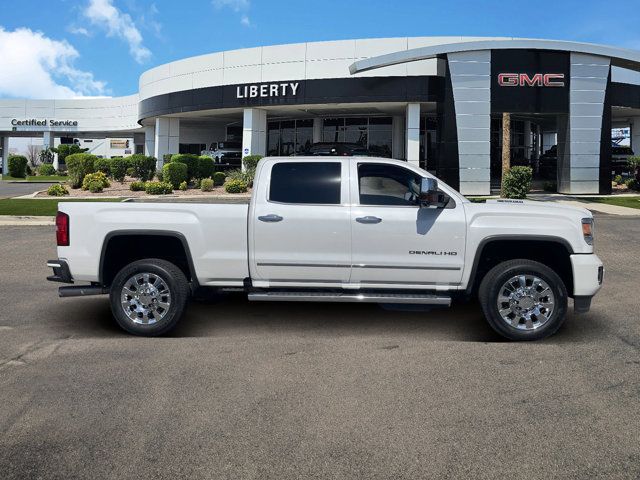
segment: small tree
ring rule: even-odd
[[[640,182],[640,156],[632,156],[627,159],[627,164],[631,174],[635,176],[636,180]]]
[[[46,148],[48,149],[44,149],[39,152],[39,159],[41,163],[46,164],[52,164],[54,160],[54,150],[51,148]]]
[[[62,144],[55,148],[51,149],[53,152],[58,154],[58,162],[60,166],[66,164],[66,160],[67,156],[74,154],[87,152],[90,149],[86,148],[82,148],[76,144]]]
[[[37,167],[40,163],[40,154],[42,147],[35,145],[31,144],[27,146],[27,154],[26,156],[29,162],[32,167]]]

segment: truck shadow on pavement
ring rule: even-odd
[[[185,314],[178,325],[167,337],[174,338],[234,336],[241,335],[311,335],[319,337],[331,337],[355,335],[367,336],[423,338],[429,340],[479,342],[508,342],[494,332],[485,321],[477,302],[457,303],[450,308],[430,308],[423,306],[401,306],[364,304],[249,302],[243,294],[234,294],[212,301],[190,301]],[[111,315],[108,299],[93,297],[64,302],[53,316],[64,319],[64,326],[67,334],[98,337],[128,336],[117,325]],[[589,341],[602,335],[602,327],[594,313],[577,316],[570,313],[565,324],[556,335],[545,341],[558,344]]]

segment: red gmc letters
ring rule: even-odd
[[[545,74],[539,73],[534,74],[531,76],[526,73],[500,73],[498,76],[498,84],[501,86],[511,87],[509,86],[552,87],[565,87],[564,77],[566,76],[564,74],[552,73]]]

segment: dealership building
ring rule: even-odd
[[[0,134],[3,158],[7,154],[11,137],[42,137],[45,147],[61,143],[117,140],[104,156],[143,153],[162,159],[170,153],[199,153],[215,141],[241,141],[243,155],[299,155],[316,142],[347,142],[360,144],[375,155],[404,159],[428,170],[464,194],[488,194],[500,185],[503,112],[510,112],[512,165],[531,165],[535,179],[553,184],[562,193],[609,193],[611,189],[612,128],[629,132],[631,148],[640,151],[640,52],[606,46],[562,41],[504,38],[450,37],[414,37],[303,43],[252,48],[213,53],[161,65],[141,74],[137,94],[116,98],[48,100],[0,99]]]

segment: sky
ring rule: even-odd
[[[356,38],[457,35],[468,36],[509,36],[583,41],[640,49],[640,0],[562,0],[529,2],[432,0],[307,1],[263,0],[0,0],[3,6],[0,18],[0,98],[71,98],[83,96],[121,96],[137,92],[139,74],[155,66],[195,55],[239,48],[286,43]]]

